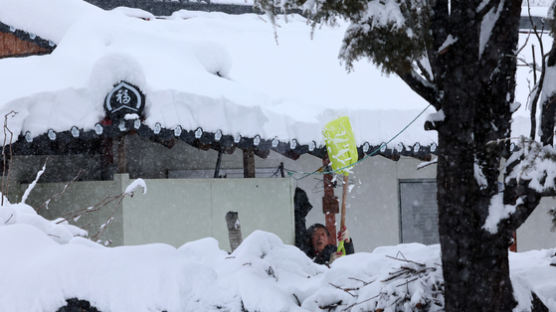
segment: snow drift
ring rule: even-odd
[[[54,311],[66,304],[66,299],[75,298],[86,300],[101,311],[266,311],[367,311],[381,308],[385,311],[441,311],[443,306],[442,290],[443,286],[438,245],[405,244],[378,248],[371,253],[358,253],[338,259],[330,268],[315,264],[294,246],[285,245],[275,234],[255,230],[231,255],[220,249],[215,239],[207,238],[187,243],[177,249],[165,244],[152,244],[135,246],[105,247],[84,238],[85,232],[64,222],[45,220],[26,204],[11,204],[6,201],[0,209],[0,247],[4,256],[0,258],[1,273],[3,277],[0,281],[0,310],[17,312]],[[515,311],[529,311],[532,289],[551,310],[556,310],[556,268],[550,265],[556,250],[543,250],[509,255],[515,292],[520,304]]]

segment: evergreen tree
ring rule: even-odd
[[[541,142],[534,141],[535,134],[518,142],[518,149],[510,151],[510,127],[513,113],[517,108],[514,97],[521,1],[517,0],[280,0],[256,0],[256,6],[274,19],[276,13],[300,8],[314,24],[333,23],[339,18],[348,20],[350,25],[345,34],[340,56],[349,68],[354,61],[368,57],[385,72],[397,75],[445,116],[444,120],[426,123],[426,129],[438,131],[437,195],[439,214],[439,229],[445,290],[445,309],[450,312],[511,311],[516,305],[509,276],[508,249],[512,241],[512,234],[527,218],[538,204],[542,196],[555,194],[556,151],[551,146],[554,127],[554,104],[546,99],[543,117],[541,121],[544,135]],[[505,164],[503,168],[503,189],[499,184],[501,162]]]

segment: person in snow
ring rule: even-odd
[[[330,234],[327,228],[323,225],[319,223],[316,223],[307,230],[310,236],[311,242],[311,249],[307,254],[315,263],[322,264],[331,264],[335,259],[342,255],[337,253],[337,246],[329,243]],[[338,241],[344,241],[344,246],[347,254],[354,254],[354,249],[353,243],[349,235],[349,231],[345,228],[338,233]]]
[[[327,228],[323,225],[318,223],[313,225],[308,229],[306,227],[306,216],[312,208],[305,191],[300,188],[296,188],[294,196],[295,232],[295,245],[300,249],[315,262],[319,264],[327,264],[331,263],[339,256],[336,254],[337,246],[329,243],[330,234]],[[343,240],[347,255],[354,253],[354,246],[346,228],[338,233],[338,241]]]

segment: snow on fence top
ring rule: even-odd
[[[73,128],[92,130],[105,116],[103,100],[117,82],[126,81],[140,88],[146,98],[144,124],[152,129],[159,126],[169,129],[201,130],[215,133],[220,130],[225,134],[271,139],[307,144],[313,140],[318,146],[323,144],[321,129],[325,123],[339,116],[348,115],[351,119],[357,143],[380,144],[389,140],[425,107],[426,103],[395,76],[385,76],[373,65],[364,61],[356,63],[353,72],[347,73],[337,57],[347,23],[334,27],[324,26],[315,31],[314,38],[310,41],[310,28],[301,16],[293,15],[276,29],[259,15],[249,14],[236,16],[218,13],[180,11],[165,19],[145,20],[132,17],[127,10],[105,11],[80,1],[58,0],[0,0],[0,22],[54,40],[58,46],[50,55],[0,60],[0,79],[0,113],[17,112],[8,125],[15,135],[27,133],[30,138],[52,131],[67,131]],[[435,112],[432,107],[390,145],[430,144],[436,141],[436,132],[422,129],[427,114]]]

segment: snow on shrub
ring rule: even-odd
[[[48,220],[37,214],[35,210],[30,206],[24,203],[11,204],[4,196],[4,205],[0,207],[0,227],[15,224],[27,224],[39,230],[58,243],[67,243],[76,236],[87,237],[87,231],[70,224],[65,219]]]
[[[303,308],[310,311],[383,311],[387,312],[406,311],[442,311],[444,305],[442,292],[443,288],[442,270],[439,261],[440,252],[438,245],[428,246],[417,244],[406,244],[402,245],[376,248],[372,253],[357,253],[351,256],[338,259],[326,273],[318,291],[303,303]]]
[[[339,258],[329,267],[316,264],[297,248],[283,243],[275,234],[259,231],[252,232],[231,255],[220,249],[215,238],[207,238],[187,243],[177,249],[165,244],[150,244],[134,246],[106,247],[84,238],[86,232],[65,222],[47,220],[38,215],[32,207],[23,203],[13,204],[4,199],[5,205],[0,208],[0,248],[4,257],[0,257],[0,266],[3,277],[0,281],[0,311],[28,312],[39,311],[54,311],[67,304],[66,300],[70,298],[85,300],[100,311],[227,311],[232,312],[255,311],[273,312],[290,311],[347,311],[352,312],[375,311],[389,312],[408,311],[443,311],[443,282],[440,261],[440,249],[438,245],[405,244],[377,248],[371,253],[361,252]],[[515,296],[519,303],[515,311],[531,311],[532,290],[551,310],[556,310],[556,285],[555,250],[544,250],[510,255],[511,274]],[[133,187],[142,186],[138,181]]]

